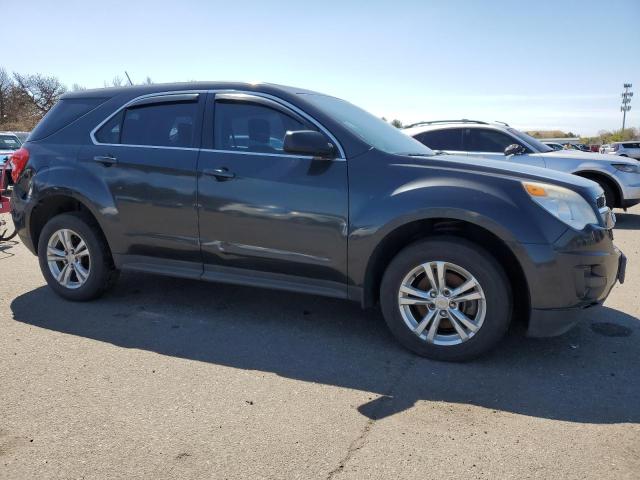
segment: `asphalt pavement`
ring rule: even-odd
[[[439,363],[417,357],[396,345],[377,310],[362,311],[357,304],[333,299],[125,272],[114,290],[93,303],[73,303],[62,300],[46,287],[35,258],[18,241],[0,245],[0,479],[176,479],[282,479],[451,478],[638,479],[640,468],[640,206],[619,215],[615,242],[629,257],[626,284],[616,286],[604,307],[585,311],[583,323],[565,335],[549,339],[528,339],[515,327],[496,351],[476,361],[460,364]]]

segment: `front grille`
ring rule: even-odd
[[[603,194],[596,199],[597,203],[597,207],[598,209],[602,208],[606,206],[606,200],[604,194]]]

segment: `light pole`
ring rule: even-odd
[[[630,102],[634,92],[629,91],[632,87],[632,84],[626,82],[623,86],[624,90],[622,94],[621,93],[622,101],[621,110],[623,114],[622,130],[624,131],[625,127],[626,117],[626,113],[631,110]]]

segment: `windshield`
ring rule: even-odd
[[[529,145],[538,153],[544,153],[553,151],[553,148],[549,147],[533,137],[523,132],[517,130],[513,128],[509,128],[508,131]]]
[[[0,135],[0,150],[16,150],[20,148],[21,144],[18,138],[14,135]]]
[[[431,156],[435,153],[430,149],[379,118],[343,100],[333,97],[317,94],[305,94],[305,99],[334,119],[369,145],[377,149],[390,154]]]

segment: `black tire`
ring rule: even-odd
[[[596,180],[596,181],[604,191],[605,198],[607,207],[611,209],[617,207],[617,197],[616,193],[612,187],[608,182],[601,180]]]
[[[437,360],[450,361],[464,361],[472,359],[490,350],[501,340],[508,329],[511,320],[512,306],[512,293],[510,284],[505,273],[493,256],[480,247],[461,238],[448,236],[440,236],[433,238],[419,241],[405,248],[391,261],[384,274],[380,291],[380,298],[383,315],[390,330],[402,345],[419,355]],[[416,267],[424,263],[442,261],[457,265],[471,274],[480,284],[485,296],[485,311],[484,322],[474,335],[462,343],[455,345],[438,345],[422,339],[411,330],[403,318],[398,302],[399,289],[405,276]]]
[[[61,214],[49,220],[41,231],[38,243],[38,255],[41,270],[48,284],[59,296],[72,301],[86,301],[99,297],[115,283],[119,272],[115,269],[108,245],[100,229],[90,217],[79,212]],[[89,252],[89,259],[91,267],[87,278],[83,285],[74,289],[68,288],[60,284],[52,274],[47,259],[47,248],[49,240],[54,233],[62,229],[68,229],[77,233],[84,241]]]

